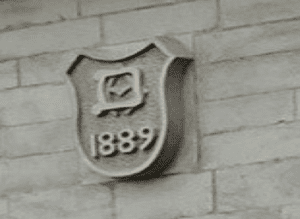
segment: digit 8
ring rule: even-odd
[[[108,132],[105,132],[98,136],[98,140],[101,145],[99,147],[99,153],[103,156],[108,156],[112,155],[115,151],[116,149],[114,143],[113,145],[114,135],[112,133]]]
[[[118,140],[119,138],[118,148],[121,153],[132,153],[135,148],[135,144],[133,140],[134,136],[134,132],[133,131],[129,129],[125,129],[118,133]]]

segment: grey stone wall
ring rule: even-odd
[[[181,218],[202,219],[300,219],[300,52],[300,0],[125,0],[5,0],[0,2],[0,219],[82,219],[177,219]],[[189,97],[194,110],[188,117],[194,126],[187,133],[188,144],[182,150],[168,171],[158,178],[145,181],[121,181],[109,179],[90,170],[82,161],[77,151],[76,114],[66,72],[74,59],[77,49],[98,49],[109,52],[114,51],[121,53],[159,35],[168,35],[176,38],[192,51],[195,60],[189,70],[191,86]]]

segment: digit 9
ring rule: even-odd
[[[140,151],[141,150],[145,150],[147,149],[154,138],[155,134],[154,129],[150,127],[146,126],[144,127],[142,127],[138,132],[138,136],[142,139],[145,141],[139,146]]]

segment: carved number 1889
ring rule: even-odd
[[[155,135],[154,134],[154,129],[149,127],[143,127],[135,134],[131,129],[127,129],[122,131],[115,135],[109,132],[105,132],[99,135],[91,135],[91,154],[93,157],[104,156],[112,156],[118,152],[125,154],[131,153],[136,149],[138,142],[142,142],[138,146],[141,151],[147,149],[150,144],[153,140]]]

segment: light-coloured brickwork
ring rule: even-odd
[[[109,189],[100,185],[89,185],[91,186],[76,187],[72,187],[64,189],[52,190],[41,192],[37,192],[30,194],[13,195],[10,202],[11,214],[14,218],[19,219],[27,218],[34,219],[41,219],[39,218],[48,219],[54,218],[61,219],[78,219],[82,218],[91,219],[112,219],[112,213],[111,205],[112,197]]]
[[[18,79],[17,66],[17,62],[15,61],[9,61],[1,63],[0,64],[0,90],[2,90],[15,87],[18,85]]]
[[[205,137],[202,142],[201,153],[202,158],[201,163],[201,168],[218,168],[226,166],[231,166],[239,164],[245,164],[266,161],[276,159],[283,159],[289,157],[300,156],[300,150],[299,146],[300,136],[300,123],[295,123],[293,124],[282,124],[274,126],[246,130],[218,135],[214,135]]]
[[[297,113],[296,111],[298,121],[300,118],[300,90],[296,90],[296,103],[297,107],[296,105]]]
[[[55,152],[69,150],[74,149],[74,141],[73,139],[75,131],[75,127],[72,121],[68,120],[61,121],[55,121],[46,123],[8,128],[3,129],[3,147],[5,148],[5,152],[6,156],[11,157],[15,157],[35,154],[39,154]]]
[[[100,22],[98,18],[89,18],[89,19],[69,21],[45,26],[38,26],[25,29],[17,30],[0,34],[0,60],[4,59],[8,59],[42,53],[60,51],[83,47],[88,47],[100,42]]]
[[[249,219],[282,219],[280,215],[280,213],[279,209],[275,209],[271,208],[271,209],[254,210],[242,211],[231,213],[221,214],[209,215],[202,217],[192,219]]]
[[[0,197],[2,193],[3,195],[3,193],[5,189],[5,185],[7,184],[8,170],[8,166],[5,161],[4,162],[1,158],[0,161]]]
[[[84,16],[100,14],[116,12],[126,10],[132,10],[144,7],[157,6],[163,4],[171,3],[177,1],[175,0],[126,0],[118,1],[104,0],[100,1],[96,0],[79,0],[80,2],[81,8],[81,12]]]
[[[270,24],[256,26],[225,31],[208,33],[209,34],[200,34],[195,40],[198,53],[198,61],[203,63],[208,62],[213,62],[222,60],[235,59],[241,57],[272,53],[283,51],[295,50],[300,48],[300,40],[298,36],[300,32],[300,21],[292,21],[289,22]]]
[[[4,154],[4,150],[3,139],[3,131],[4,130],[0,129],[0,160],[1,158]]]
[[[11,90],[2,92],[0,96],[0,108],[1,112],[0,117],[0,124],[4,126],[13,126],[23,124],[27,124],[39,122],[50,121],[60,119],[70,118],[72,115],[72,107],[70,99],[70,92],[67,86],[56,86],[48,85],[46,86],[30,87],[26,88]]]
[[[210,29],[216,25],[216,1],[201,0],[199,1],[184,3],[177,5],[158,8],[147,9],[138,11],[123,13],[115,15],[109,15],[103,17],[105,41],[110,44],[133,41],[151,38],[154,36],[170,33],[181,33],[199,30]]]
[[[73,152],[66,152],[62,153],[48,155],[32,156],[16,159],[10,160],[8,163],[8,174],[6,177],[5,184],[1,188],[7,195],[11,192],[31,192],[35,190],[72,185],[78,182],[78,174],[77,153]]]
[[[62,82],[66,80],[67,71],[76,58],[76,53],[68,52],[63,53],[59,53],[47,54],[26,58],[20,60],[20,75],[21,85],[24,86],[40,84],[51,83],[58,83]]]
[[[251,126],[259,126],[277,123],[281,121],[292,121],[294,117],[294,103],[294,91],[284,91],[282,92],[277,92],[269,94],[255,95],[230,99],[226,100],[203,103],[200,103],[199,108],[203,108],[201,117],[200,118],[200,125],[204,134],[208,134],[234,130]]]
[[[0,216],[3,215],[7,214],[8,212],[8,200],[3,198],[0,198]]]
[[[83,185],[97,184],[101,183],[105,183],[115,181],[112,178],[102,175],[90,168],[87,163],[82,160],[79,163],[80,179],[80,183]]]
[[[212,209],[212,184],[211,174],[209,172],[196,175],[184,174],[176,176],[171,176],[158,179],[148,180],[149,181],[127,182],[121,183],[116,186],[116,192],[117,217],[121,219],[125,218],[138,219],[165,218],[177,218],[180,216],[194,216],[204,214],[210,212]]]
[[[222,62],[210,65],[199,65],[198,71],[199,77],[203,80],[199,84],[199,90],[206,99],[220,99],[251,94],[268,92],[273,91],[295,88],[299,87],[300,83],[300,76],[298,73],[300,69],[300,52],[292,52],[290,53],[277,54],[257,57],[248,58],[241,61],[234,61]]]
[[[8,28],[8,29],[24,27],[36,24],[57,21],[61,20],[68,19],[76,18],[77,14],[77,4],[76,0],[56,0],[52,1],[44,0],[18,0],[14,1],[0,1],[0,29]]]
[[[298,159],[282,162],[273,162],[247,166],[243,166],[221,171],[217,171],[217,209],[220,211],[244,210],[254,208],[261,208],[271,206],[289,205],[290,204],[300,203],[300,191],[299,187],[300,179],[300,160]]]
[[[13,1],[0,1],[0,219],[83,219],[133,219],[137,218],[148,219],[296,219],[300,218],[300,167],[300,51],[300,2],[296,0],[283,1],[277,0],[115,0],[52,0],[21,0]],[[175,38],[191,51],[195,59],[186,70],[186,79],[182,93],[185,103],[184,136],[173,162],[158,178],[139,180],[116,179],[102,176],[88,167],[78,153],[79,144],[77,134],[81,132],[77,127],[78,111],[76,101],[81,101],[71,87],[66,73],[79,53],[88,51],[98,54],[97,50],[106,57],[120,58],[141,50],[146,45],[148,40],[160,35],[167,35]]]
[[[282,219],[296,219],[300,217],[300,205],[290,205],[292,206],[287,206],[283,207],[282,212]]]
[[[246,25],[253,24],[270,21],[279,20],[289,19],[293,18],[300,17],[300,2],[297,0],[290,0],[287,2],[280,0],[250,0],[252,1],[245,0],[241,0],[237,1],[233,0],[221,0],[221,15],[222,23],[224,27],[229,27]]]

